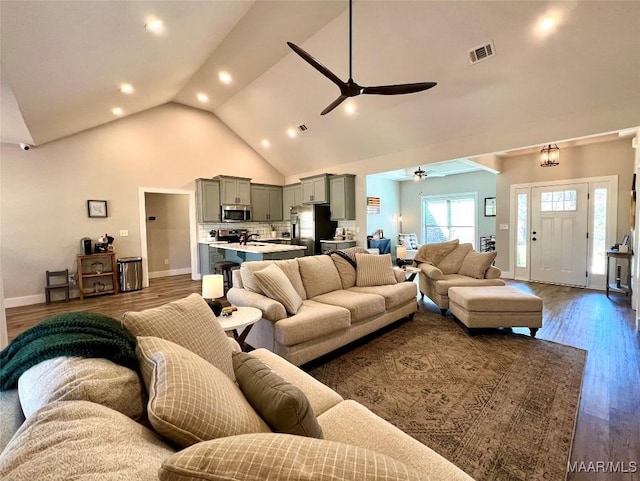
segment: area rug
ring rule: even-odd
[[[527,480],[565,480],[570,455],[587,351],[506,331],[494,330],[470,337],[464,327],[451,318],[420,311],[412,321],[403,322],[359,344],[337,352],[333,357],[309,364],[304,368],[313,376],[347,398],[356,400],[448,459],[478,481]]]

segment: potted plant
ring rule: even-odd
[[[270,226],[271,230],[271,236],[272,238],[276,238],[277,237],[277,233],[275,225],[271,224]]]

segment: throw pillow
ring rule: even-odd
[[[29,417],[7,445],[0,458],[0,479],[7,480],[125,480],[148,481],[156,479],[162,461],[176,451],[169,446],[154,432],[122,414],[96,403],[85,401],[59,401],[47,405]]]
[[[413,260],[418,263],[426,263],[437,266],[441,261],[459,245],[459,239],[455,239],[450,241],[426,244],[423,244],[418,250]]]
[[[138,357],[143,378],[149,394],[149,400],[147,410],[150,423],[159,434],[183,447],[206,440],[246,433],[269,432],[268,427],[255,412],[236,384],[218,369],[195,354],[169,341],[152,337],[139,337],[136,352]]]
[[[211,363],[227,375],[230,379],[234,380],[231,356],[233,349],[228,337],[205,300],[198,294],[192,294],[187,297],[156,308],[149,309],[139,312],[125,312],[123,316],[123,325],[135,336],[147,336],[156,337],[168,340],[189,350]]]
[[[355,286],[356,278],[356,270],[354,266],[346,259],[339,254],[335,253],[331,253],[331,258],[332,258],[340,277],[342,285],[342,289],[348,289]]]
[[[484,279],[487,270],[494,260],[497,254],[495,251],[491,252],[482,253],[471,251],[466,255],[458,272],[459,274],[478,279]]]
[[[158,477],[162,481],[186,481],[194,479],[260,481],[271,479],[283,479],[301,481],[376,481],[383,480],[406,481],[425,481],[429,479],[425,473],[424,477],[408,466],[388,456],[360,447],[340,442],[301,437],[291,435],[270,433],[245,435],[197,444],[168,457],[163,463]]]
[[[285,274],[295,289],[302,299],[307,298],[300,273],[298,263],[296,259],[286,259],[288,260],[266,261],[254,261],[242,262],[240,270],[240,274],[243,286],[246,290],[256,292],[260,294],[264,294],[255,277],[255,272],[259,271],[273,264],[278,265]]]
[[[342,283],[337,269],[331,257],[324,255],[318,255],[316,256],[307,256],[297,258],[302,279],[308,299],[310,299],[319,295],[336,290],[342,289]]]
[[[445,274],[454,274],[458,273],[464,259],[467,254],[473,249],[470,243],[457,245],[448,255],[437,264],[437,267]]]
[[[274,264],[270,264],[269,266],[254,273],[262,292],[268,297],[281,303],[289,314],[293,315],[297,313],[301,306],[303,301],[281,268]]]
[[[248,401],[269,426],[273,432],[292,434],[316,438],[322,438],[322,430],[306,396],[299,388],[285,380],[262,361],[245,352],[235,352],[233,356],[233,364],[237,382]]]
[[[29,417],[37,410],[54,401],[69,401],[82,400],[94,402],[115,410],[133,419],[139,419],[144,414],[144,394],[138,373],[124,366],[119,365],[107,359],[101,358],[59,357],[43,361],[24,372],[17,381],[20,401],[25,416]]]
[[[356,268],[356,286],[361,287],[367,287],[385,285],[398,284],[393,270],[393,266],[390,254],[378,255],[360,254],[356,254],[357,267]]]

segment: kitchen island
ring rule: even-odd
[[[246,245],[235,242],[231,243],[216,241],[199,241],[200,273],[204,275],[213,273],[213,266],[217,261],[226,260],[239,263],[247,261],[289,259],[304,256],[306,246],[278,244],[263,242],[248,242]]]

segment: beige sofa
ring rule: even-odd
[[[448,292],[450,287],[504,286],[505,282],[500,279],[501,271],[491,264],[495,258],[496,252],[479,253],[474,251],[471,244],[459,244],[458,240],[438,243],[425,244],[420,247],[414,258],[414,262],[420,270],[419,277],[419,288],[422,298],[426,296],[434,302],[440,309],[443,317],[449,307],[449,301]]]
[[[251,353],[252,359],[263,361],[270,377],[280,380],[262,393],[269,407],[278,406],[301,412],[322,431],[312,437],[273,432],[265,420],[270,419],[244,395],[246,380],[236,366],[238,344],[225,334],[204,300],[196,293],[184,299],[138,313],[125,313],[123,324],[136,338],[140,374],[105,359],[57,358],[39,363],[21,375],[17,388],[0,394],[0,480],[9,481],[88,479],[96,481],[238,479],[257,481],[267,479],[316,480],[329,479],[467,481],[472,479],[447,460],[354,401],[343,399],[340,395],[274,353],[262,348]],[[297,413],[284,420],[298,423]]]
[[[390,255],[372,255],[359,248],[352,248],[343,250],[366,261],[384,262],[390,275],[374,278],[372,282],[364,282],[362,261],[358,261],[356,269],[339,254],[308,256],[289,260],[244,262],[240,269],[233,272],[233,287],[227,292],[227,298],[233,305],[256,307],[262,311],[262,319],[254,325],[245,342],[256,348],[265,348],[283,357],[295,365],[300,365],[334,350],[400,319],[414,314],[417,309],[417,291],[414,283],[404,282],[406,276],[402,270],[392,268]],[[297,313],[289,312],[282,303],[266,295],[256,281],[255,273],[264,269],[273,263],[282,268],[302,301]]]

